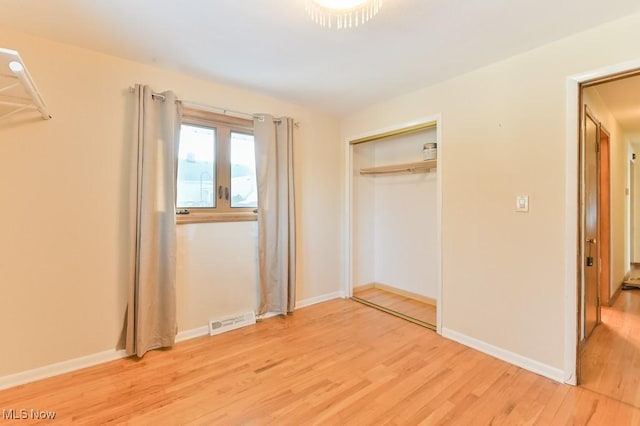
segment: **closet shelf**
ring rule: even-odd
[[[26,110],[38,110],[44,120],[52,118],[48,112],[45,104],[38,90],[20,56],[16,51],[4,48],[0,48],[0,119],[6,118],[16,113]]]
[[[437,160],[426,160],[424,161],[400,164],[380,166],[360,169],[360,174],[364,176],[388,175],[393,174],[422,173],[428,172],[429,170],[437,168]]]

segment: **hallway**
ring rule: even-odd
[[[640,289],[636,290],[621,291],[612,307],[602,306],[602,323],[594,331],[587,344],[582,357],[582,374],[581,387],[591,390],[636,407],[640,407]]]

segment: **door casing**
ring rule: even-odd
[[[640,58],[632,61],[604,66],[600,68],[567,77],[566,84],[566,148],[565,189],[567,196],[565,200],[565,314],[564,383],[576,385],[578,381],[579,369],[579,347],[581,328],[580,320],[581,284],[580,265],[582,261],[582,253],[580,247],[580,170],[579,166],[580,158],[579,154],[582,99],[581,98],[582,87],[589,85],[640,74]]]
[[[599,161],[600,172],[599,187],[600,191],[599,196],[599,225],[600,257],[601,261],[600,266],[600,299],[601,305],[609,306],[611,301],[611,261],[612,257],[611,242],[611,219],[610,174],[610,134],[601,123],[599,135],[600,152]]]
[[[354,261],[353,244],[354,239],[353,176],[354,165],[353,160],[353,148],[352,141],[367,138],[376,138],[427,123],[435,123],[438,148],[438,165],[436,171],[437,176],[436,205],[437,227],[436,236],[438,249],[436,254],[437,258],[437,292],[436,303],[437,307],[436,316],[436,332],[442,335],[443,323],[442,319],[444,307],[442,301],[443,284],[442,275],[442,190],[443,166],[446,156],[442,136],[442,114],[436,114],[431,116],[420,118],[416,120],[402,123],[387,127],[372,130],[345,138],[344,142],[345,156],[345,167],[347,174],[345,181],[345,227],[347,231],[344,249],[347,254],[343,291],[345,297],[351,297],[353,293],[353,265]]]

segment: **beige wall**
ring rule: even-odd
[[[0,198],[0,287],[3,298],[0,327],[5,344],[0,352],[0,376],[113,348],[118,337],[125,306],[126,243],[125,239],[127,155],[125,147],[130,103],[126,88],[139,81],[160,90],[171,89],[184,99],[247,111],[291,115],[301,122],[296,149],[299,223],[299,300],[339,291],[343,275],[343,180],[345,163],[336,119],[254,93],[11,32],[0,30],[3,45],[20,51],[54,115],[53,121],[0,122]],[[636,40],[640,37],[640,15],[635,15],[371,107],[342,120],[342,138],[442,113],[441,167],[443,175],[443,327],[561,370],[564,362],[565,286],[565,202],[576,197],[565,192],[566,159],[566,76],[637,58]],[[218,224],[183,226],[179,236],[179,325],[181,330],[202,326],[223,308],[245,310],[254,294],[236,298],[252,289],[255,272],[243,274],[243,284],[216,292],[209,287],[208,259],[191,257],[210,247],[213,258],[219,257]],[[224,229],[225,238],[241,235],[231,251],[237,254],[251,249],[252,227],[247,224]],[[530,195],[531,210],[529,214],[514,213],[515,195]],[[249,268],[255,253],[247,253],[247,260],[232,264]],[[234,278],[230,267],[222,275]]]
[[[636,58],[638,53],[636,41],[640,34],[640,14],[573,36],[450,80],[373,106],[343,120],[343,137],[360,134],[442,112],[443,256],[443,327],[477,340],[559,370],[565,367],[565,290],[565,202],[576,198],[575,194],[565,194],[565,176],[567,172],[566,112],[567,76]],[[530,196],[530,213],[515,213],[515,198],[519,193]]]
[[[629,268],[630,260],[630,224],[628,216],[630,205],[630,197],[628,193],[629,185],[631,150],[629,139],[625,136],[624,132],[603,101],[597,91],[597,87],[590,87],[583,90],[584,102],[590,109],[595,117],[610,134],[610,161],[611,173],[610,177],[611,211],[611,254],[612,258],[611,281],[611,295],[620,287]]]
[[[251,92],[1,29],[2,46],[19,51],[42,93],[54,118],[46,122],[28,114],[0,122],[0,200],[0,291],[3,307],[0,311],[0,333],[4,341],[0,355],[0,377],[54,363],[113,349],[119,336],[126,303],[127,234],[124,227],[128,212],[127,198],[128,154],[125,138],[129,135],[132,98],[126,89],[137,82],[148,84],[157,91],[174,90],[181,99],[243,111],[290,115],[301,123],[296,133],[295,153],[299,239],[298,254],[298,301],[341,291],[342,274],[341,211],[342,170],[336,160],[340,155],[338,119],[308,109]],[[178,243],[178,323],[180,331],[205,326],[210,318],[254,309],[256,300],[256,223],[179,225]]]

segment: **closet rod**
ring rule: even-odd
[[[437,168],[437,160],[426,160],[424,161],[402,164],[379,166],[360,169],[360,174],[364,176],[368,175],[372,176],[381,175],[411,173],[424,173],[429,171],[429,170]]]
[[[351,140],[349,143],[352,145],[374,141],[385,138],[395,136],[404,135],[417,132],[436,127],[438,122],[432,120],[431,122],[423,123],[385,132],[380,133],[356,139]]]

